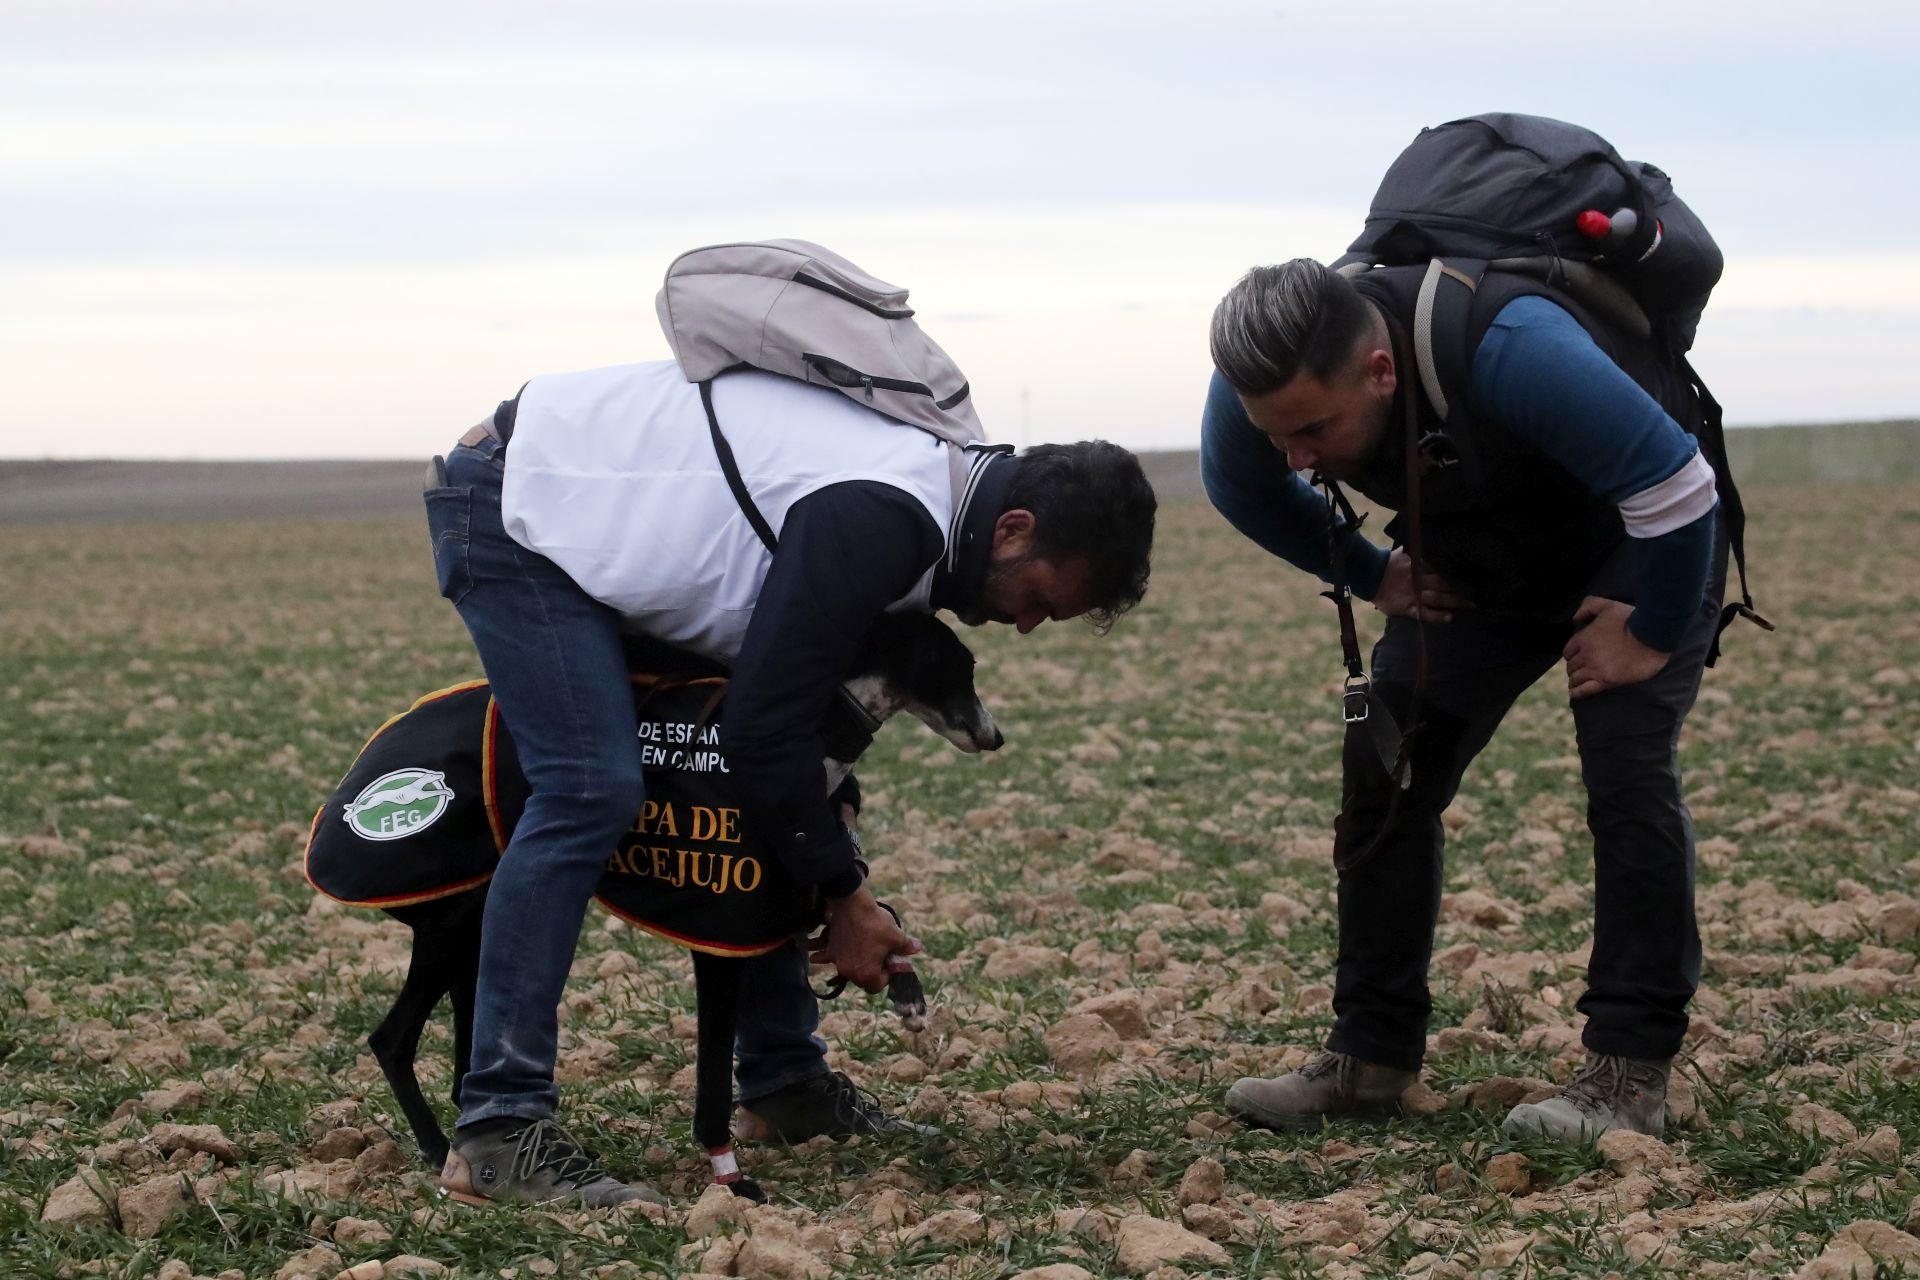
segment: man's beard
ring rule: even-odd
[[[1359,457],[1323,461],[1314,469],[1326,478],[1342,484],[1353,484],[1391,462],[1393,409],[1397,399],[1391,395],[1378,399],[1371,417],[1369,438]]]
[[[955,617],[970,628],[990,622],[1008,623],[1012,621],[1011,614],[1005,610],[1003,596],[1014,572],[1026,564],[1032,557],[1024,555],[1005,560],[990,562],[976,598],[964,609],[954,609]]]

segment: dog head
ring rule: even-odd
[[[974,655],[951,629],[934,616],[921,614],[884,614],[871,629],[850,677],[843,683],[843,709],[865,718],[865,738],[895,714],[907,711],[965,753],[994,750],[1002,746],[1005,740],[974,687]],[[830,733],[829,750],[834,759],[851,760],[838,746]]]

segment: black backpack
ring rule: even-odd
[[[1531,276],[1567,294],[1626,337],[1651,342],[1696,393],[1703,411],[1701,443],[1714,470],[1721,508],[1740,582],[1741,600],[1722,609],[1721,632],[1738,615],[1773,629],[1752,607],[1744,563],[1744,508],[1727,463],[1721,408],[1686,360],[1711,291],[1721,276],[1724,259],[1703,223],[1674,193],[1668,175],[1652,165],[1625,161],[1602,137],[1579,126],[1539,116],[1494,112],[1424,129],[1390,166],[1377,191],[1361,234],[1333,266],[1351,277],[1375,266],[1427,265],[1415,311],[1413,346],[1423,390],[1443,423],[1451,412],[1446,388],[1467,384],[1467,314],[1479,279],[1488,270]],[[1719,655],[1717,634],[1708,664]]]

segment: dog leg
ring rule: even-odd
[[[744,966],[738,958],[717,956],[693,951],[698,1025],[694,1127],[696,1139],[705,1147],[713,1166],[715,1182],[730,1187],[734,1194],[764,1204],[768,1198],[757,1182],[740,1174],[731,1141],[731,1119],[733,1108],[733,1067],[739,988]]]
[[[452,976],[444,953],[424,940],[420,928],[416,925],[415,946],[404,984],[389,1013],[370,1036],[369,1044],[428,1164],[437,1171],[445,1162],[449,1143],[421,1090],[415,1069],[419,1038],[433,1010],[451,986]]]
[[[454,1018],[453,1072],[450,1094],[456,1108],[461,1107],[461,1085],[470,1068],[478,972],[480,957],[480,932],[482,913],[476,909],[462,920],[454,951],[450,991],[450,997]]]
[[[479,945],[479,926],[486,893],[482,891],[391,909],[387,912],[414,930],[413,950],[406,979],[391,1011],[368,1040],[428,1165],[437,1172],[445,1163],[450,1143],[419,1085],[415,1067],[420,1036],[442,996],[452,996],[456,1034],[454,1084],[456,1097],[468,1050],[462,1029],[469,1032]]]

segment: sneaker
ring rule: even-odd
[[[1658,1137],[1664,1132],[1666,1096],[1671,1060],[1642,1060],[1589,1052],[1585,1065],[1558,1094],[1543,1101],[1515,1106],[1501,1125],[1506,1133],[1574,1142],[1587,1141],[1616,1129]]]
[[[1277,1129],[1308,1129],[1318,1127],[1325,1117],[1397,1109],[1400,1094],[1416,1081],[1418,1073],[1364,1062],[1349,1055],[1326,1051],[1297,1071],[1275,1078],[1241,1078],[1226,1092],[1226,1103],[1232,1111],[1254,1124]]]
[[[889,1112],[840,1071],[815,1076],[741,1106],[740,1137],[794,1144],[822,1135],[838,1140],[855,1136],[882,1136],[900,1134],[930,1135],[937,1130],[910,1122]]]
[[[537,1204],[568,1200],[593,1209],[637,1200],[664,1205],[667,1200],[648,1185],[623,1183],[608,1175],[554,1120],[511,1120],[479,1124],[457,1132],[441,1174],[441,1186],[450,1197],[472,1205],[499,1202]]]

